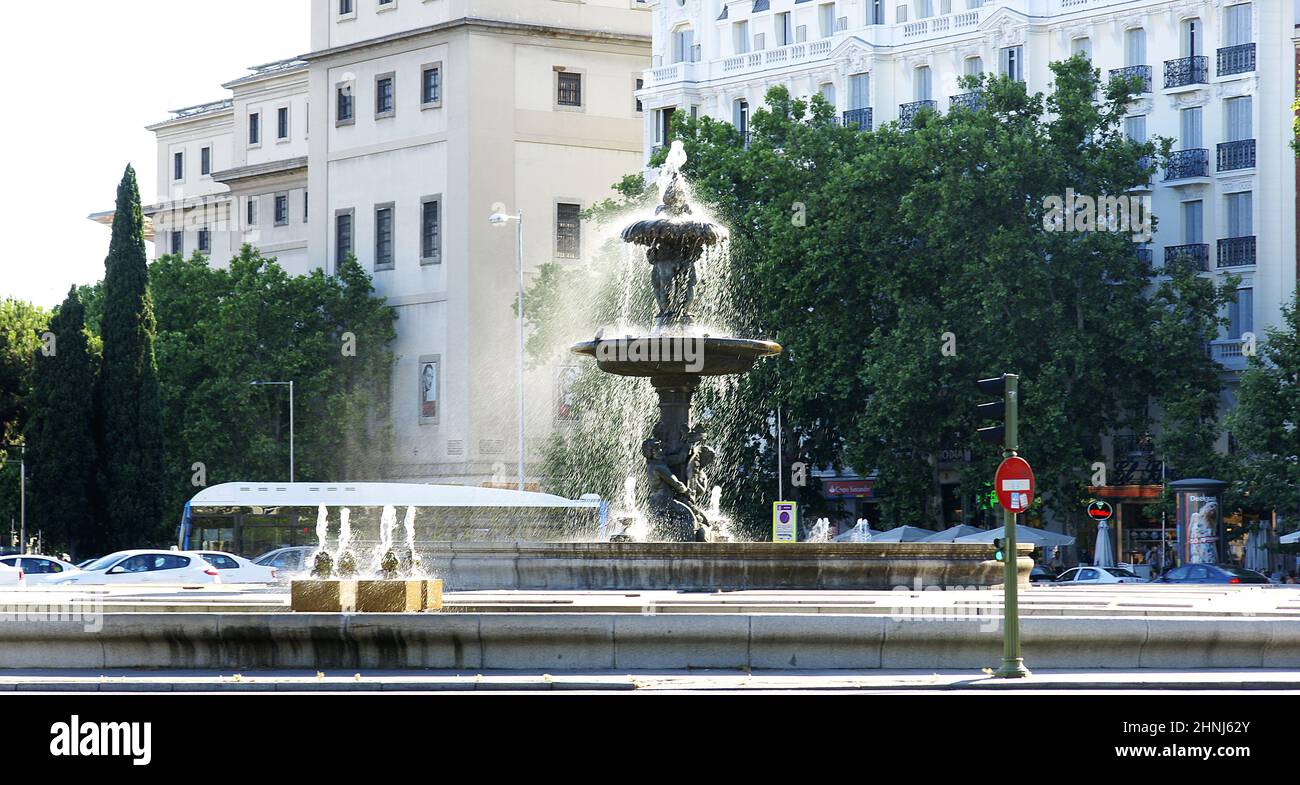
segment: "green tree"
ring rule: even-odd
[[[73,287],[48,325],[54,339],[49,352],[38,352],[33,376],[32,413],[26,429],[30,482],[29,525],[40,529],[51,548],[60,548],[73,553],[101,548],[102,532],[97,528],[96,503],[96,448],[94,436],[94,393],[97,361],[84,326],[84,309],[77,288]]]
[[[103,313],[101,327],[103,352],[98,401],[102,487],[106,502],[106,528],[103,547],[118,548],[151,541],[159,535],[163,519],[163,486],[164,448],[162,412],[155,354],[155,317],[148,286],[148,271],[143,234],[143,219],[135,173],[129,165],[119,185],[103,289]]]
[[[41,337],[48,325],[49,314],[39,307],[28,302],[11,298],[6,298],[0,302],[0,443],[7,445],[15,443],[22,432],[28,415],[28,401],[36,355],[42,343]],[[0,467],[4,464],[6,454],[0,451]]]
[[[1237,405],[1227,417],[1228,428],[1235,438],[1238,448],[1233,457],[1235,480],[1233,490],[1243,506],[1261,513],[1273,510],[1292,518],[1300,509],[1300,334],[1300,293],[1298,289],[1284,313],[1282,327],[1271,330],[1249,362],[1237,392]]]

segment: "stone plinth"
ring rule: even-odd
[[[425,558],[454,591],[507,589],[602,590],[700,590],[861,589],[986,587],[1003,584],[1003,565],[993,560],[993,548],[990,544],[926,543],[481,543],[439,542]],[[1028,585],[1031,545],[1020,544],[1019,585]]]
[[[442,582],[438,580],[372,579],[349,580],[341,579],[309,579],[291,581],[291,609],[296,612],[363,613],[403,613],[442,609]]]

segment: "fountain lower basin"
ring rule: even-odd
[[[596,359],[599,370],[616,375],[637,377],[738,375],[748,372],[759,359],[780,354],[783,348],[773,341],[704,336],[645,335],[593,340],[573,345],[572,352]]]

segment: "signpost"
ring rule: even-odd
[[[994,481],[994,491],[1004,511],[1005,552],[1004,571],[1004,660],[994,676],[1005,678],[1021,678],[1030,675],[1022,659],[1020,649],[1018,608],[1018,555],[1016,529],[1018,514],[1028,509],[1033,499],[1035,483],[1032,469],[1026,461],[1018,457],[1018,407],[1019,401],[1018,374],[1004,374],[1000,377],[980,380],[976,384],[984,394],[1000,396],[1001,400],[982,404],[977,409],[985,418],[1001,418],[1002,424],[979,429],[980,438],[990,441],[1002,440],[1004,460],[997,470]]]
[[[773,502],[773,543],[792,543],[797,541],[797,502]]]

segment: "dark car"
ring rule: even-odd
[[[1255,571],[1228,565],[1190,564],[1171,569],[1151,582],[1158,583],[1199,584],[1251,584],[1270,585],[1271,581],[1264,575]]]
[[[1039,583],[1050,582],[1054,580],[1056,576],[1055,572],[1041,565],[1035,565],[1031,570],[1029,579],[1031,583]]]

